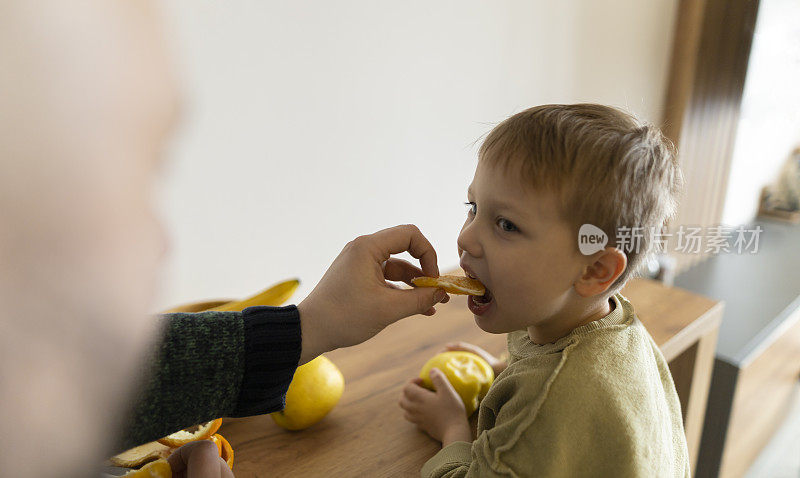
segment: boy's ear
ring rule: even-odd
[[[609,246],[604,249],[594,254],[590,265],[585,268],[583,273],[579,280],[573,284],[575,289],[578,294],[584,297],[590,297],[605,292],[610,286],[623,272],[627,265],[627,257],[622,251],[613,247]]]

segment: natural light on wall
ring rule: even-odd
[[[162,4],[184,91],[184,122],[169,155],[158,200],[172,242],[157,309],[195,299],[246,296],[284,278],[299,277],[303,282],[292,303],[306,296],[344,245],[357,236],[402,223],[416,223],[437,249],[442,272],[458,266],[456,239],[465,218],[466,189],[476,166],[476,142],[497,122],[527,107],[544,103],[600,102],[625,107],[648,120],[660,122],[677,1],[560,2],[540,1],[377,2],[367,1],[314,2],[236,1],[210,3],[170,0]]]

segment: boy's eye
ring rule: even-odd
[[[469,214],[475,214],[474,208],[476,208],[476,204],[472,202],[466,202],[463,204],[470,206],[468,213]]]
[[[511,222],[505,219],[501,218],[498,220],[500,224],[502,229],[507,232],[512,232],[517,231],[517,227]],[[506,227],[503,226],[505,225]]]

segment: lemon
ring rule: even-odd
[[[494,372],[490,365],[484,359],[473,353],[464,351],[449,351],[438,354],[430,359],[423,367],[420,373],[420,377],[423,381],[423,386],[431,390],[435,390],[429,375],[431,368],[437,368],[442,371],[461,398],[466,408],[467,416],[471,415],[478,407],[479,401],[483,399],[494,379]]]
[[[325,356],[321,355],[297,368],[286,394],[286,405],[283,411],[274,412],[270,414],[277,425],[289,430],[298,430],[310,427],[326,416],[335,406],[341,398],[344,388],[344,378],[338,367]]]

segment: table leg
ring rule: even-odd
[[[692,471],[695,470],[713,367],[718,333],[718,327],[713,327],[703,335],[691,346],[669,363],[670,368],[682,408],[684,426]]]

